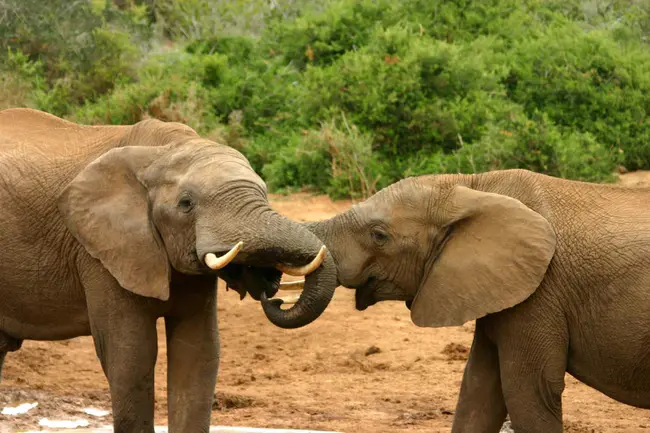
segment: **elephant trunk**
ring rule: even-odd
[[[303,290],[295,304],[289,310],[280,308],[282,301],[278,299],[268,299],[264,292],[261,298],[263,310],[269,321],[279,327],[287,329],[299,328],[310,323],[319,317],[327,307],[333,296],[337,285],[336,268],[334,261],[330,253],[326,251],[321,265],[306,276]],[[282,253],[280,257],[284,260],[290,260],[294,263],[284,263],[290,266],[300,266],[310,262],[314,259],[323,246],[322,242],[313,234],[299,224],[277,214],[273,213],[269,226],[273,227],[273,231],[270,235],[274,238],[271,242],[277,245],[282,245]]]
[[[274,268],[279,272],[305,277],[304,288],[299,298],[290,309],[280,309],[281,300],[267,298],[275,294],[271,290],[262,292],[260,296],[264,312],[270,321],[277,326],[286,329],[302,327],[317,319],[325,310],[332,298],[337,284],[336,268],[332,257],[324,248],[324,244],[304,226],[285,217],[270,209],[265,202],[254,207],[254,211],[249,211],[237,225],[238,229],[229,231],[230,225],[225,224],[215,227],[214,222],[215,214],[203,219],[197,223],[197,254],[207,266],[215,270],[228,268],[229,263],[269,269]],[[218,214],[217,219],[227,220]]]
[[[268,299],[265,293],[262,293],[261,301],[264,312],[269,321],[279,327],[286,329],[292,329],[301,327],[310,323],[320,316],[325,310],[332,298],[334,294],[336,286],[336,271],[331,254],[327,253],[323,263],[317,270],[308,275],[305,279],[304,289],[296,303],[290,308],[286,310],[280,308],[282,301],[278,299]]]

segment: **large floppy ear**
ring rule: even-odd
[[[417,326],[426,327],[458,326],[491,313],[497,312],[521,303],[533,293],[542,281],[555,251],[556,240],[554,231],[546,219],[517,200],[503,195],[478,191],[457,185],[451,191],[448,200],[440,206],[444,229],[450,230],[445,244],[422,283],[411,306],[411,319]]]
[[[147,191],[138,178],[138,172],[147,167],[162,151],[162,147],[128,146],[113,149],[93,161],[67,185],[59,198],[59,209],[68,228],[91,256],[99,260],[123,288],[139,295],[160,299],[164,301],[168,300],[171,268],[161,240],[150,219]]]

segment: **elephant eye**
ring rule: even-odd
[[[374,242],[379,245],[383,245],[385,243],[389,240],[389,237],[387,233],[383,228],[379,227],[373,227],[371,230],[371,236]]]
[[[179,200],[178,205],[178,207],[181,211],[186,213],[190,211],[191,211],[194,206],[194,204],[190,197],[183,197]]]

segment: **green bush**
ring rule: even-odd
[[[495,169],[525,168],[566,178],[609,182],[618,163],[630,169],[650,169],[650,51],[650,3],[644,0],[451,0],[328,0],[320,3],[303,0],[256,0],[248,2],[195,0],[82,0],[77,2],[22,0],[0,0],[16,20],[0,20],[0,40],[9,50],[0,54],[0,104],[37,107],[85,123],[131,124],[148,116],[187,123],[204,135],[227,143],[242,151],[274,191],[307,187],[336,196],[363,197],[405,176],[432,173],[478,172]]]
[[[215,80],[227,67],[227,58],[219,54],[212,54],[201,56],[193,56],[180,52],[175,52],[150,59],[150,63],[141,68],[138,82],[119,85],[114,91],[80,107],[69,116],[73,120],[88,124],[132,124],[147,116],[155,117],[168,121],[178,121],[188,124],[201,133],[208,133],[219,126],[218,119],[212,108],[212,94],[206,84]]]
[[[322,125],[320,129],[305,131],[292,137],[288,144],[280,150],[273,161],[264,167],[263,174],[269,181],[269,187],[280,190],[297,185],[322,189],[334,198],[349,197],[367,198],[388,183],[383,181],[381,164],[374,158],[371,149],[373,136],[361,133],[343,117],[339,123],[333,120]]]
[[[450,155],[445,155],[438,163],[446,164],[435,171],[473,173],[491,170],[521,168],[564,178],[591,181],[613,181],[613,168],[620,158],[618,149],[609,148],[598,142],[591,134],[564,130],[558,127],[544,114],[537,114],[530,118],[520,113],[514,114],[511,120],[501,122],[501,126],[492,125],[481,139],[469,145],[461,144],[459,149]],[[419,174],[427,173],[421,169]]]
[[[625,150],[625,165],[631,169],[650,167],[650,123],[646,122],[650,106],[650,52],[635,45],[625,46],[608,37],[608,32],[603,30],[586,33],[575,25],[565,25],[558,28],[550,27],[544,39],[522,41],[516,44],[510,57],[511,71],[506,84],[510,98],[524,106],[527,112],[544,111],[556,124],[578,131],[591,133],[599,142]]]
[[[115,84],[135,78],[135,70],[140,51],[136,43],[136,37],[146,38],[150,33],[143,17],[144,9],[133,8],[127,11],[119,11],[108,2],[98,0],[71,2],[60,0],[43,2],[35,0],[5,0],[2,6],[6,16],[11,17],[0,22],[0,45],[8,48],[8,52],[18,52],[25,55],[32,63],[40,65],[38,95],[29,99],[32,106],[59,115],[65,115],[73,106],[95,98],[112,90]],[[0,69],[6,70],[12,61],[6,52],[0,54]]]

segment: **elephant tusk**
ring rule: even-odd
[[[309,264],[299,267],[291,267],[286,265],[280,264],[276,265],[276,269],[277,269],[286,274],[293,276],[304,276],[308,275],[317,269],[322,263],[325,257],[326,251],[326,247],[323,245],[320,250],[316,257]]]
[[[210,268],[214,270],[219,270],[226,266],[234,259],[241,249],[244,243],[240,241],[228,252],[222,256],[218,257],[213,253],[209,253],[205,255],[205,264]]]
[[[300,294],[292,294],[294,295],[290,295],[282,297],[271,298],[271,300],[277,299],[281,300],[285,304],[295,304],[298,300],[300,298]]]
[[[305,279],[297,281],[285,282],[280,283],[279,288],[278,290],[291,291],[299,291],[303,290],[305,283]]]

